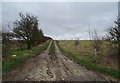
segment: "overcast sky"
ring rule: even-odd
[[[19,17],[18,13],[22,12],[25,13],[29,13],[33,15],[38,17],[39,23],[40,23],[39,28],[43,28],[42,29],[45,35],[52,37],[54,39],[61,39],[59,40],[66,39],[77,39],[75,38],[84,39],[88,39],[89,37],[88,31],[89,27],[92,31],[94,27],[97,30],[98,34],[102,36],[103,35],[105,34],[105,30],[111,26],[113,26],[115,21],[118,14],[118,3],[116,2],[73,2],[38,2],[35,3],[31,2],[32,3],[24,2],[6,2],[2,3],[2,22],[3,26],[7,25],[8,23],[13,22],[18,19],[19,19]]]

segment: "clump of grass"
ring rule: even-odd
[[[55,48],[54,41],[53,39],[50,49],[49,54],[51,55],[55,54]]]
[[[19,66],[24,62],[30,57],[35,56],[43,52],[48,46],[50,41],[46,42],[42,45],[35,48],[36,49],[28,50],[21,50],[23,51],[19,50],[13,50],[12,52],[16,54],[18,57],[12,59],[8,61],[2,61],[2,72],[5,73],[10,71],[11,69],[16,67]]]
[[[64,49],[65,48],[60,48],[62,47],[57,43],[58,46],[62,52],[73,58],[74,58],[75,61],[82,64],[87,67],[94,70],[101,72],[107,75],[109,75],[120,80],[120,72],[115,70],[109,70],[106,68],[97,67],[97,66],[89,61],[86,61],[77,57],[76,54],[71,53],[71,52]]]

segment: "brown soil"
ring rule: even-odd
[[[69,81],[116,81],[116,80],[110,77],[104,75],[97,72],[91,71],[70,59],[61,53],[59,49],[56,44],[55,42],[55,46],[56,50],[55,55],[48,55],[50,48],[51,43],[50,43],[46,51],[41,54],[35,57],[28,59],[24,64],[19,67],[16,68],[12,70],[8,73],[5,75],[3,75],[3,81],[58,81],[62,80]]]

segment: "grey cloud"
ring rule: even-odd
[[[88,28],[96,28],[96,29],[100,35],[103,35],[105,33],[105,29],[113,25],[114,23],[112,22],[116,19],[118,12],[117,2],[76,2],[72,3],[68,2],[65,3],[61,2],[57,3],[53,2],[48,3],[50,2],[29,3],[25,2],[27,3],[3,3],[3,7],[2,5],[3,10],[2,12],[3,16],[2,21],[3,19],[3,24],[7,24],[16,20],[17,19],[19,19],[18,14],[19,13],[21,12],[26,13],[30,13],[38,17],[38,18],[40,22],[40,28],[42,28],[46,36],[47,35],[52,37],[55,39],[73,39],[77,37],[78,37],[81,39],[88,39],[88,35],[87,32]]]

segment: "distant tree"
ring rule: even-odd
[[[44,42],[48,40],[52,40],[52,38],[45,36],[44,37],[42,42]]]
[[[11,50],[12,44],[11,40],[13,36],[13,34],[9,32],[3,31],[2,32],[2,39],[1,37],[2,41],[2,56],[5,57],[7,56],[7,52],[9,52]]]
[[[75,45],[75,49],[76,51],[78,44],[79,46],[80,41],[79,43],[79,39],[80,38],[76,39],[74,45]]]
[[[42,42],[44,39],[44,35],[42,29],[40,29],[38,33],[39,33],[39,40],[38,41]]]
[[[28,50],[29,49],[33,46],[39,42],[40,42],[40,37],[43,37],[43,33],[41,29],[40,31],[38,28],[38,21],[37,17],[33,16],[29,14],[24,14],[20,13],[19,15],[21,19],[20,20],[16,20],[13,24],[13,32],[16,38],[20,40],[24,40],[26,42],[27,46]]]
[[[76,41],[75,39],[75,46],[79,45],[80,41],[79,43],[79,37]]]
[[[0,40],[2,40],[2,31],[0,29]]]

